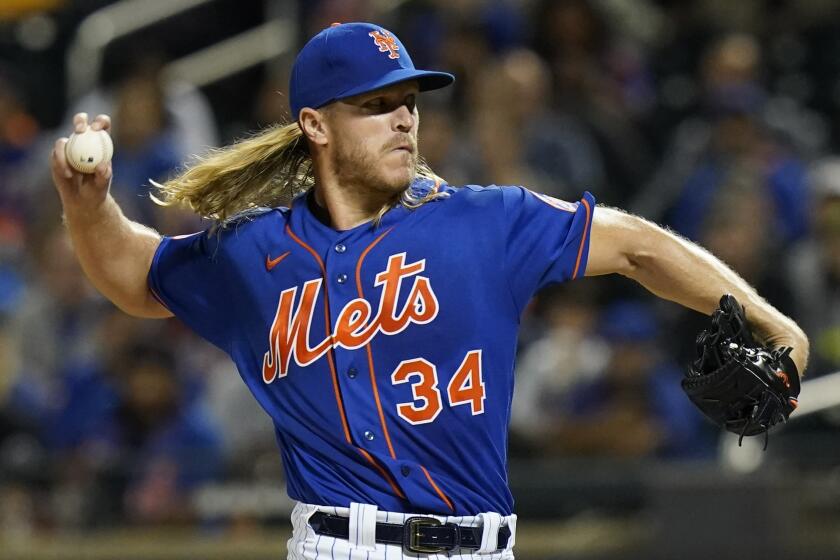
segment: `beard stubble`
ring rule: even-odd
[[[410,155],[410,161],[407,166],[407,173],[404,179],[396,179],[387,177],[380,170],[378,157],[358,144],[339,141],[332,155],[334,169],[344,185],[348,188],[363,192],[374,191],[388,196],[395,197],[402,193],[411,183],[416,175],[416,165],[417,161],[416,148]]]

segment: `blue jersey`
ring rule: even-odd
[[[345,231],[336,231],[317,219],[311,193],[298,196],[289,208],[273,209],[238,219],[217,232],[163,239],[150,269],[149,287],[164,306],[205,339],[229,353],[252,394],[273,420],[291,498],[307,503],[346,507],[352,502],[374,504],[386,511],[471,515],[488,511],[511,515],[514,503],[507,482],[506,453],[519,315],[534,293],[545,285],[583,276],[595,199],[587,192],[579,203],[565,202],[518,187],[440,186],[418,179],[411,188],[421,191],[438,188],[445,196],[413,210],[398,206],[388,211],[377,226],[367,223]]]

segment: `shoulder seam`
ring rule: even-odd
[[[509,221],[507,215],[507,211],[505,199],[505,194],[502,188],[497,189],[501,198],[502,214],[502,220],[504,235],[502,239],[502,258],[505,281],[512,304],[517,313],[517,316],[521,316],[522,312],[515,295],[508,271],[508,233]]]

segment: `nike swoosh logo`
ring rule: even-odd
[[[272,260],[268,254],[266,257],[265,265],[267,271],[271,271],[277,265],[290,254],[290,250],[286,252]]]

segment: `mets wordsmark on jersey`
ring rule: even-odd
[[[406,253],[400,253],[389,257],[386,269],[375,276],[375,286],[382,286],[379,308],[374,316],[369,302],[359,297],[347,303],[339,314],[335,328],[331,335],[312,347],[309,343],[309,336],[315,303],[318,299],[323,281],[320,277],[304,284],[296,309],[292,312],[299,287],[294,287],[281,292],[275,317],[269,333],[269,349],[264,355],[262,372],[264,382],[269,383],[287,374],[289,362],[293,356],[297,365],[306,366],[323,357],[332,347],[341,347],[352,350],[364,346],[379,332],[390,336],[404,330],[410,323],[425,324],[435,319],[439,310],[439,304],[428,278],[419,275],[425,268],[425,259],[405,265]],[[414,277],[407,301],[402,309],[398,311],[396,306],[403,279]]]

